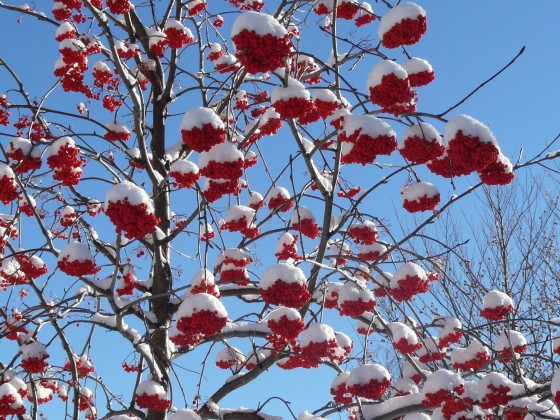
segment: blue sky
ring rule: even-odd
[[[533,2],[425,0],[417,2],[427,10],[429,30],[422,41],[408,50],[411,54],[429,60],[436,72],[436,82],[420,90],[419,111],[437,113],[454,104],[507,63],[525,45],[527,50],[507,71],[480,91],[454,112],[469,114],[487,124],[494,132],[504,153],[514,162],[522,147],[526,158],[532,156],[560,131],[557,115],[560,104],[560,79],[557,75],[560,59],[554,48],[560,34],[557,18],[560,13],[560,2],[539,2],[538,6]],[[15,15],[2,13],[0,56],[13,66],[31,92],[37,94],[46,91],[55,80],[52,71],[57,54],[53,28],[44,24],[30,25],[31,18],[24,17],[24,23],[18,24]],[[294,413],[316,408],[327,402],[328,390],[333,374],[325,369],[314,371],[301,370],[279,375],[276,366],[269,375],[264,375],[241,392],[242,398],[234,394],[223,402],[229,406],[256,404],[274,395],[281,395],[291,402]],[[370,59],[357,68],[354,76],[360,89],[365,85],[365,78],[374,61]],[[320,36],[302,40],[303,47],[325,53],[322,40]],[[282,404],[277,401],[266,407],[265,412],[287,414]],[[225,379],[224,373],[209,373],[207,380]],[[185,386],[192,386],[197,377],[186,374]],[[380,14],[384,10],[384,6],[376,3],[373,8]],[[7,88],[5,80],[0,82],[0,91]],[[377,26],[375,22],[370,26],[374,37]],[[96,361],[101,371],[105,361]],[[274,153],[275,145],[270,143],[267,147]],[[104,345],[102,340],[98,345],[102,350]]]

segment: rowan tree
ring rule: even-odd
[[[416,310],[419,302],[436,302],[430,290],[440,290],[441,260],[451,249],[436,254],[418,253],[412,243],[451,206],[483,185],[498,188],[511,182],[517,169],[555,159],[558,153],[543,152],[523,162],[510,163],[491,130],[474,116],[460,114],[460,106],[485,83],[441,113],[422,108],[422,88],[438,78],[427,57],[418,58],[430,15],[417,4],[380,1],[372,5],[351,0],[285,1],[236,0],[211,2],[203,1],[62,0],[23,6],[0,4],[2,16],[51,35],[49,51],[35,51],[52,57],[53,73],[30,89],[11,64],[0,56],[2,74],[0,196],[4,211],[0,218],[2,294],[0,418],[27,415],[34,419],[44,410],[74,418],[132,419],[265,418],[272,400],[280,400],[290,413],[290,403],[272,390],[258,406],[245,408],[244,387],[283,370],[304,369],[329,370],[332,383],[323,398],[324,404],[293,415],[304,420],[344,414],[352,418],[491,418],[558,417],[560,381],[552,357],[557,339],[546,337],[550,350],[534,352],[543,342],[530,342],[512,328],[518,315],[511,289],[487,290],[480,313],[486,322],[451,311],[429,318]],[[416,214],[414,226],[402,234],[395,232],[382,203],[388,196],[402,201],[402,214]],[[538,383],[528,380],[518,359],[539,357],[548,365]],[[323,39],[332,54],[324,57],[305,40]],[[486,340],[483,332],[490,327],[504,332],[494,343]],[[105,376],[95,368],[100,359],[113,370]],[[476,183],[466,189],[456,181],[466,175]],[[490,79],[508,68],[523,50]]]

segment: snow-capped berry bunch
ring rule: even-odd
[[[121,141],[125,141],[129,139],[131,135],[130,131],[126,125],[115,121],[110,121],[104,126],[106,127],[104,135],[105,139],[112,142],[120,140]]]
[[[64,206],[64,207],[60,213],[60,222],[61,226],[66,227],[68,227],[72,225],[76,219],[77,218],[77,214],[74,208],[68,205]]]
[[[209,178],[218,179],[236,180],[242,176],[244,167],[244,157],[234,144],[226,141],[226,142],[215,145],[209,151],[200,153],[198,161],[198,165],[200,169],[200,174]]]
[[[510,314],[514,312],[513,300],[506,294],[500,291],[492,290],[485,295],[483,302],[483,308],[480,313],[482,317],[483,317],[489,321],[500,321],[506,318],[508,314]]]
[[[198,166],[194,163],[186,159],[179,159],[172,163],[170,167],[170,171],[169,175],[173,178],[173,186],[179,188],[192,188],[201,175]]]
[[[326,308],[330,309],[334,308],[338,308],[338,299],[340,290],[344,284],[336,282],[324,282],[321,287],[316,290],[313,296],[317,303],[322,304]]]
[[[125,181],[115,185],[107,191],[104,208],[105,213],[114,225],[117,233],[123,232],[127,238],[143,239],[147,235],[155,231],[160,220],[154,214],[153,202],[144,189],[128,181]]]
[[[199,226],[199,237],[201,241],[205,242],[209,242],[213,239],[215,238],[215,233],[212,227],[209,223],[204,223]]]
[[[135,391],[135,402],[138,407],[145,409],[156,411],[166,411],[171,406],[171,402],[168,397],[167,393],[161,384],[152,380],[146,380],[139,383]]]
[[[225,308],[221,302],[216,297],[206,293],[197,293],[199,294],[190,295],[185,298],[179,307],[177,313],[177,329],[185,336],[186,342],[190,345],[195,345],[206,336],[210,336],[220,332],[226,324],[227,320],[227,313]]]
[[[331,383],[330,392],[333,397],[334,403],[346,405],[351,403],[354,399],[353,395],[349,393],[346,385],[350,372],[340,372]]]
[[[209,151],[215,145],[223,143],[226,139],[225,127],[222,121],[215,111],[209,108],[198,107],[190,110],[185,113],[180,128],[183,141],[189,148],[197,152]]]
[[[187,3],[188,14],[192,17],[195,16],[205,10],[206,10],[207,2],[204,0],[192,0]]]
[[[512,182],[515,176],[513,171],[513,167],[509,159],[500,153],[494,162],[492,162],[482,170],[477,172],[479,175],[482,182],[487,185],[506,185]]]
[[[230,369],[235,372],[239,371],[245,363],[245,357],[241,351],[234,347],[228,346],[220,350],[216,356],[215,362],[216,366],[222,369]]]
[[[89,248],[84,243],[74,242],[66,245],[59,253],[57,261],[57,267],[63,272],[68,275],[78,277],[97,274],[101,268],[96,265],[94,258]]]
[[[452,368],[469,371],[470,370],[476,371],[480,369],[490,362],[491,358],[489,349],[478,340],[474,340],[465,348],[454,348],[450,355]]]
[[[404,158],[413,163],[426,163],[443,155],[445,148],[443,144],[443,140],[436,128],[429,124],[424,122],[411,126],[405,132],[402,140],[398,146],[399,151]]]
[[[421,212],[430,210],[434,210],[440,201],[440,194],[437,188],[433,184],[426,182],[418,182],[406,186],[400,190],[403,198],[403,206],[409,213]]]
[[[375,243],[370,245],[361,245],[358,254],[359,258],[365,261],[376,261],[380,259],[386,260],[389,256],[388,249],[386,245],[380,242]]]
[[[317,322],[313,322],[302,332],[300,339],[300,344],[301,354],[308,364],[308,366],[317,366],[322,358],[329,358],[333,356],[338,346],[334,330],[328,324]]]
[[[478,381],[479,406],[485,409],[492,409],[501,405],[506,406],[509,402],[512,393],[523,392],[524,386],[513,382],[504,375],[497,372],[491,372]]]
[[[443,360],[447,355],[447,351],[444,347],[439,344],[438,338],[429,335],[423,339],[422,347],[418,352],[419,359],[422,363],[426,363],[433,362]]]
[[[187,28],[180,22],[174,19],[168,19],[165,25],[164,30],[166,36],[166,40],[169,47],[173,49],[179,49],[185,46],[194,42],[194,37],[191,31]]]
[[[449,120],[446,125],[444,137],[447,144],[447,152],[453,166],[458,165],[469,173],[475,171],[483,171],[487,166],[496,161],[500,153],[496,138],[489,128],[477,120],[466,115],[457,115]]]
[[[276,186],[272,187],[267,195],[268,207],[271,210],[279,209],[277,210],[283,212],[290,210],[293,206],[293,202],[290,194],[286,188]]]
[[[378,230],[374,222],[369,220],[364,220],[366,221],[360,222],[352,223],[349,227],[347,231],[347,236],[354,241],[357,245],[371,245],[377,242],[378,236]]]
[[[46,372],[50,365],[46,360],[49,356],[45,345],[37,341],[27,344],[25,344],[20,347],[20,351],[22,356],[21,363],[22,368],[28,372],[33,373],[42,373]]]
[[[106,0],[108,9],[109,8],[110,12],[116,15],[129,13],[128,12],[132,9],[132,5],[129,0]]]
[[[340,108],[340,101],[332,91],[327,89],[317,89],[314,93],[312,98],[314,107],[321,118],[325,119],[333,115],[336,110]]]
[[[277,245],[275,255],[279,260],[286,260],[290,259],[297,260],[301,260],[302,258],[298,253],[297,245],[298,241],[298,235],[294,235],[288,232],[284,232],[279,239]]]
[[[276,86],[273,90],[271,96],[271,100],[274,108],[278,113],[282,119],[286,119],[297,118],[303,115],[305,115],[312,106],[311,96],[309,92],[302,83],[292,78],[289,78],[287,86]]]
[[[373,292],[375,297],[383,297],[387,296],[387,292],[390,288],[390,284],[393,274],[389,272],[380,272],[373,280]]]
[[[26,277],[24,272],[20,268],[18,261],[14,258],[3,258],[0,263],[0,276],[2,279],[2,283],[7,284],[16,285],[25,284],[29,282],[28,278]]]
[[[427,407],[438,407],[455,396],[464,394],[465,392],[464,380],[459,374],[445,369],[440,369],[429,375],[422,389],[423,397],[422,404]]]
[[[86,205],[88,215],[95,217],[100,214],[103,210],[103,205],[99,200],[95,199],[89,199]]]
[[[93,406],[94,393],[88,388],[86,387],[79,387],[79,397],[78,406],[80,411],[84,411]]]
[[[225,218],[220,223],[220,229],[232,232],[239,232],[250,238],[254,238],[260,234],[259,229],[255,226],[256,215],[256,211],[250,207],[239,205],[235,205],[229,208]]]
[[[434,71],[432,67],[428,61],[417,57],[412,57],[407,61],[402,64],[402,66],[405,70],[407,72],[410,83],[412,87],[419,87],[427,85],[435,79],[435,75]]]
[[[295,340],[304,329],[305,328],[305,324],[302,319],[300,314],[295,308],[279,307],[270,312],[267,318],[267,325],[275,336],[277,337],[277,340],[282,342]]]
[[[220,283],[234,283],[240,285],[246,285],[249,281],[249,275],[246,267],[252,262],[252,258],[241,249],[235,248],[228,248],[217,256],[215,266],[219,268],[220,276]]]
[[[24,214],[29,217],[32,217],[37,207],[35,199],[31,196],[23,197],[25,196],[19,196],[18,205],[18,209],[20,213]]]
[[[251,191],[248,200],[248,206],[253,209],[257,211],[266,204],[264,198],[261,193],[255,191]]]
[[[418,265],[412,262],[408,262],[399,267],[390,281],[390,287],[389,291],[392,297],[399,302],[404,301],[410,301],[416,294],[428,292],[429,288],[429,282],[425,270]]]
[[[361,281],[349,281],[342,286],[339,291],[338,302],[339,314],[354,317],[362,316],[366,311],[372,311],[376,305],[373,294]]]
[[[384,47],[389,48],[397,48],[404,45],[411,45],[417,43],[427,31],[426,11],[414,3],[401,3],[390,9],[381,19],[378,34]]]
[[[346,115],[341,129],[338,133],[339,141],[342,141],[342,153],[341,162],[346,163],[358,163],[364,165],[374,162],[378,155],[389,155],[397,149],[397,145],[396,134],[388,124],[372,115]]]
[[[436,325],[441,325],[442,327],[438,336],[439,344],[441,348],[449,347],[450,344],[455,344],[460,342],[463,337],[462,328],[462,324],[458,318],[450,316],[445,317],[436,317],[433,322]]]
[[[307,279],[301,268],[285,263],[279,263],[268,268],[261,277],[259,284],[259,290],[262,297],[265,302],[270,305],[280,305],[292,308],[299,309],[305,305],[311,297],[307,288]]]
[[[116,291],[119,296],[128,295],[133,295],[136,287],[139,285],[138,279],[134,272],[133,266],[128,265],[124,267],[122,276],[119,280],[118,285]]]
[[[81,168],[82,162],[78,156],[80,151],[71,137],[65,136],[54,141],[47,150],[47,163],[54,172],[53,179],[60,181],[66,186],[73,186],[79,184],[82,173],[82,169]]]
[[[34,147],[30,140],[19,137],[13,137],[10,141],[6,151],[6,156],[10,159],[12,164],[15,164],[14,168],[14,172],[22,174],[30,171],[39,169],[42,164],[41,151],[38,147]]]
[[[313,239],[317,238],[319,234],[319,227],[316,222],[315,216],[313,214],[310,209],[304,206],[298,206],[293,212],[290,218],[291,228],[299,231],[303,235]]]
[[[164,56],[167,45],[167,41],[165,32],[163,32],[157,29],[151,28],[146,28],[146,32],[148,36],[149,52],[160,58]]]
[[[212,272],[206,269],[200,269],[194,273],[190,281],[191,286],[190,291],[193,294],[203,293],[207,293],[214,296],[219,299],[220,293],[215,281],[214,274],[213,276]]]
[[[16,415],[21,416],[25,414],[26,410],[24,405],[20,394],[18,394],[17,390],[11,383],[7,382],[0,385],[0,416],[7,416]]]
[[[25,253],[16,253],[15,258],[18,262],[20,266],[21,271],[23,271],[28,278],[33,279],[37,278],[47,273],[48,271],[47,265],[45,263],[41,258],[35,255],[29,255]]]
[[[247,188],[247,183],[243,180],[240,179],[238,180],[214,179],[206,178],[204,184],[203,197],[204,195],[205,200],[211,203],[216,201],[226,194],[232,194],[238,196],[242,188]]]
[[[392,339],[393,347],[398,351],[403,354],[413,354],[423,346],[419,341],[417,335],[412,328],[403,323],[397,322],[392,322],[386,325],[389,330],[390,330]]]
[[[390,374],[382,365],[376,364],[363,364],[351,371],[346,382],[346,387],[349,393],[356,396],[374,400],[378,400],[382,398],[392,383],[392,379]]]
[[[231,33],[231,37],[235,50],[235,55],[248,73],[264,73],[284,66],[284,61],[290,54],[292,47],[287,30],[272,16],[262,13],[250,11],[238,16],[233,25]]]
[[[19,195],[14,172],[6,163],[0,162],[0,201],[5,205],[17,199]]]
[[[509,363],[513,357],[517,358],[526,352],[528,345],[527,340],[522,333],[514,330],[507,331],[503,331],[497,339],[493,349],[498,352],[500,360],[504,363]]]
[[[102,87],[102,86],[110,83],[113,77],[113,73],[110,68],[105,62],[101,61],[97,61],[93,67],[92,75],[94,78],[94,85],[98,87]]]
[[[403,67],[391,60],[382,60],[375,65],[370,72],[367,79],[367,84],[370,101],[374,104],[378,105],[386,112],[396,115],[413,112],[416,110],[416,94],[411,85],[407,72]]]

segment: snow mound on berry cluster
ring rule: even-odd
[[[104,209],[106,212],[108,207],[111,202],[115,203],[122,201],[126,198],[130,204],[134,206],[144,204],[146,205],[146,211],[149,213],[153,213],[154,209],[153,204],[151,199],[144,189],[141,188],[129,181],[124,181],[115,185],[107,191],[104,205]]]

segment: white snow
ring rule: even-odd
[[[210,124],[213,128],[218,129],[224,129],[224,124],[220,118],[213,109],[201,107],[197,107],[191,109],[184,114],[181,124],[180,129],[188,131],[194,128],[201,128],[205,124]]]
[[[170,172],[177,172],[181,174],[188,174],[193,173],[195,174],[199,172],[199,170],[198,166],[194,163],[186,159],[181,159],[172,163],[170,167]]]
[[[177,410],[170,418],[170,420],[202,420],[202,419],[198,414],[191,410],[187,409],[180,409],[182,410]]]
[[[81,262],[90,261],[94,261],[93,255],[88,247],[84,243],[78,242],[74,242],[66,245],[60,252],[58,256],[58,261],[60,261],[66,257],[68,257],[68,261],[74,261]]]
[[[276,187],[272,187],[267,195],[267,200],[269,200],[273,198],[281,197],[287,199],[291,198],[290,194],[287,189],[283,187],[279,187],[275,186]]]
[[[290,217],[290,221],[292,224],[296,223],[300,223],[301,220],[310,220],[314,222],[315,222],[316,218],[315,217],[310,209],[304,206],[298,206],[292,213]]]
[[[410,345],[414,345],[418,343],[418,338],[414,330],[408,326],[403,323],[399,322],[392,322],[387,324],[387,328],[391,331],[392,335],[392,339],[393,343],[396,343],[402,339],[405,339]]]
[[[200,153],[198,160],[198,165],[202,168],[207,166],[211,160],[220,163],[229,162],[235,162],[239,160],[243,161],[244,159],[243,154],[239,151],[235,145],[227,141],[226,142],[213,146],[209,151]]]
[[[302,333],[300,337],[300,345],[303,349],[312,343],[322,343],[331,340],[336,340],[336,336],[334,330],[327,324],[318,322],[314,322],[309,325]]]
[[[519,346],[523,346],[527,345],[527,341],[523,334],[519,332],[514,330],[510,330],[508,335],[508,331],[503,331],[497,339],[493,349],[497,351],[502,351],[508,349],[514,348]],[[511,340],[511,345],[509,344]]]
[[[367,383],[372,379],[380,382],[386,379],[391,379],[391,376],[386,368],[379,364],[365,364],[359,366],[351,371],[348,377],[347,382],[347,387],[351,387],[354,385],[362,385]]]
[[[372,115],[358,115],[350,114],[344,118],[343,132],[349,138],[355,131],[359,130],[359,135],[367,135],[374,138],[381,136],[386,136],[396,138],[396,134],[389,124]]]
[[[288,34],[286,29],[272,16],[267,14],[251,11],[243,12],[236,18],[231,31],[231,37],[233,37],[243,31],[243,30],[254,31],[257,35],[262,36],[269,34],[275,37],[282,38]]]
[[[61,147],[66,145],[70,148],[76,148],[76,144],[72,138],[68,136],[64,136],[54,141],[47,149],[47,157],[53,156],[58,154],[59,152]]]
[[[406,130],[403,136],[403,140],[399,144],[398,148],[402,150],[405,146],[405,142],[407,138],[417,137],[422,138],[428,141],[436,141],[438,145],[443,145],[443,140],[437,129],[433,126],[427,123],[421,122],[423,123],[413,125]]]
[[[481,142],[486,143],[491,143],[497,147],[498,143],[494,135],[489,128],[479,121],[467,115],[461,114],[450,119],[446,124],[444,138],[447,142],[451,141],[460,129],[465,136],[478,137]]]
[[[134,394],[138,395],[147,394],[145,395],[156,396],[161,400],[167,399],[167,393],[161,384],[155,381],[149,379],[139,383]]]
[[[297,320],[301,320],[301,316],[299,312],[292,308],[284,307],[280,307],[273,310],[268,314],[267,318],[274,321],[278,322],[281,318],[285,316],[288,320],[292,321]]]
[[[483,309],[491,309],[501,307],[506,307],[513,306],[513,300],[505,293],[496,290],[492,290],[485,295],[483,302]]]
[[[423,394],[430,393],[435,393],[440,390],[444,390],[451,391],[455,388],[459,386],[464,384],[463,378],[457,373],[445,369],[441,369],[432,373],[426,380],[422,390]]]
[[[427,280],[427,275],[424,269],[418,265],[412,262],[407,262],[399,267],[392,278],[390,282],[391,288],[399,288],[398,282],[405,279],[407,276],[414,277],[418,277],[423,280]]]
[[[419,73],[425,72],[429,72],[429,73],[433,72],[433,68],[427,60],[415,57],[413,57],[408,60],[401,65],[409,75]]]
[[[273,90],[271,94],[271,100],[273,104],[278,101],[283,100],[287,100],[291,98],[300,98],[310,100],[311,96],[309,92],[305,86],[300,82],[290,77],[288,80],[288,87],[280,86],[276,86]]]
[[[416,182],[405,187],[401,188],[401,192],[403,201],[419,201],[421,198],[426,197],[431,198],[439,194],[438,188],[432,184],[428,182]]]
[[[374,301],[374,297],[372,293],[363,283],[358,281],[356,282],[349,281],[340,288],[338,302],[339,306],[346,302],[355,302],[361,300],[365,302],[369,302]]]

